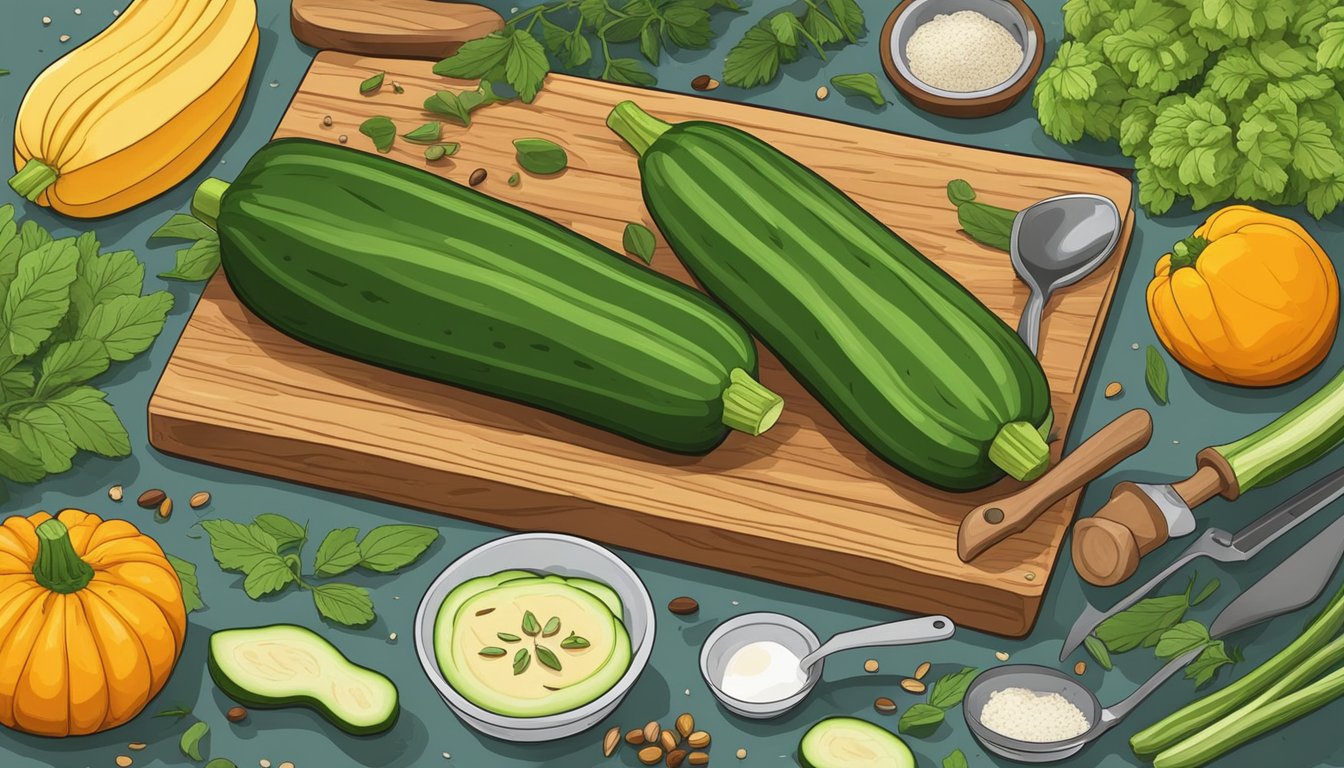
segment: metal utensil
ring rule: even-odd
[[[1135,604],[1183,566],[1204,556],[1223,563],[1247,561],[1309,517],[1344,496],[1344,467],[1327,475],[1233,534],[1218,528],[1210,528],[1194,541],[1172,564],[1103,613],[1088,603],[1070,631],[1061,651],[1060,660],[1066,659],[1098,625],[1107,619]]]
[[[1006,758],[1029,763],[1055,762],[1070,757],[1110,730],[1169,678],[1199,656],[1203,649],[1195,649],[1171,660],[1129,696],[1110,707],[1103,708],[1094,694],[1067,674],[1037,665],[1010,665],[993,668],[979,675],[969,686],[963,702],[963,714],[975,738],[988,750]],[[1218,616],[1210,628],[1210,637],[1221,638],[1271,618],[1297,610],[1313,602],[1330,582],[1344,553],[1344,517],[1325,529],[1232,602]],[[1016,686],[1042,693],[1056,692],[1079,708],[1092,726],[1078,737],[1051,742],[1029,742],[1004,736],[984,726],[979,717],[992,692]]]
[[[838,634],[822,644],[812,630],[797,620],[777,613],[759,612],[741,615],[725,621],[705,640],[700,657],[701,673],[713,693],[724,707],[735,714],[752,719],[769,719],[783,714],[799,704],[809,695],[821,677],[825,657],[836,652],[869,647],[905,645],[944,640],[953,636],[956,626],[948,617],[935,615],[877,625]],[[799,666],[802,679],[799,690],[785,698],[768,702],[743,701],[724,692],[720,687],[729,661],[737,651],[750,644],[763,641],[773,641],[782,645],[800,659]]]
[[[1092,194],[1068,194],[1042,200],[1019,212],[1014,221],[1011,234],[1011,260],[1019,277],[1032,291],[1021,318],[1018,332],[1033,354],[1037,353],[1042,315],[1045,305],[1056,290],[1077,282],[1100,266],[1114,251],[1121,233],[1121,217],[1117,206],[1109,198]]]

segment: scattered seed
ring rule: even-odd
[[[328,115],[323,117],[322,122],[323,127],[330,127],[333,125],[333,121],[332,116]]]
[[[686,750],[675,749],[667,753],[666,760],[666,764],[668,768],[679,768],[685,762],[687,755]]]
[[[74,14],[77,15],[81,15],[83,11],[79,8],[75,8],[74,10]]]
[[[141,507],[147,509],[155,509],[167,498],[167,494],[161,489],[151,489],[142,493],[137,500],[137,504]]]
[[[927,675],[931,668],[931,663],[926,661],[920,664],[916,669],[914,675],[915,679],[922,680]]]
[[[747,750],[744,748],[739,748],[736,753],[736,757],[740,760],[745,758],[747,754]]]
[[[68,42],[71,38],[71,36],[67,34],[63,34],[59,36],[59,42],[64,43]]]
[[[269,87],[274,88],[278,88],[279,84],[279,82],[275,80],[274,80],[269,83]],[[282,768],[283,768],[284,764],[283,763],[281,764]]]
[[[664,750],[669,753],[676,749],[678,742],[676,734],[673,731],[663,730],[660,736],[660,742]]]
[[[443,752],[442,755],[444,759],[451,759],[451,755],[447,752]]]
[[[695,91],[704,91],[709,90],[709,85],[712,81],[712,78],[707,74],[702,74],[692,79],[691,86]]]
[[[260,759],[259,764],[260,768],[271,768],[271,762],[266,759]]]
[[[657,746],[650,746],[642,749],[638,752],[638,758],[644,765],[653,765],[658,763],[663,757],[663,750]]]
[[[128,745],[128,749],[132,751],[140,751],[144,750],[147,746],[147,744],[140,742],[134,742],[129,744]]]
[[[192,509],[199,509],[210,503],[211,499],[211,494],[203,490],[192,495],[189,500],[189,504]]]
[[[603,742],[603,753],[604,757],[611,757],[614,753],[618,746],[621,738],[619,727],[612,727],[605,735]]]
[[[398,636],[396,632],[391,632],[388,637],[389,641],[395,642],[396,641]]]
[[[688,738],[695,730],[694,726],[695,722],[693,716],[689,713],[683,713],[676,718],[675,725],[676,731],[680,734],[682,738]]]
[[[997,659],[1000,661],[1007,661],[1011,657],[1007,652],[999,651],[995,653],[996,660]]]
[[[171,516],[173,508],[173,504],[171,498],[165,497],[159,505],[156,514],[162,520],[168,520]]]
[[[1132,350],[1136,350],[1140,349],[1140,345],[1137,343],[1133,343],[1132,342],[1131,347]]]
[[[477,168],[470,174],[469,181],[470,186],[477,186],[483,182],[484,182],[487,176],[487,171],[483,168]]]
[[[130,756],[124,755],[120,755],[115,758],[115,764],[121,768],[128,768],[133,764],[133,760]]]
[[[650,721],[643,729],[642,733],[645,742],[652,744],[659,742],[661,734],[661,726],[655,721]]]
[[[829,94],[827,86],[823,85],[819,86],[816,92],[816,97],[818,100],[822,100],[826,99]]]
[[[42,22],[44,26],[51,24],[52,20],[49,16],[42,17]]]
[[[864,670],[869,673],[875,673],[879,671],[880,665],[875,659],[869,659],[864,662]]]
[[[286,761],[279,764],[278,768],[295,768],[295,763],[288,761]]]
[[[917,679],[911,678],[905,678],[900,683],[901,688],[908,692],[915,694],[920,694],[924,693],[926,689],[926,685]]]
[[[1085,661],[1080,661],[1075,664],[1074,670],[1076,675],[1084,675],[1087,669],[1087,665]]]
[[[645,743],[644,733],[642,729],[633,729],[625,734],[625,739],[630,745],[638,746]]]
[[[887,697],[878,697],[874,703],[874,708],[878,713],[886,715],[895,713],[897,709],[896,703],[891,699]]]
[[[681,596],[673,599],[668,605],[668,610],[675,615],[689,615],[698,612],[699,606],[698,602],[693,598],[685,596]]]
[[[699,750],[708,747],[711,741],[710,733],[704,731],[695,731],[687,736],[687,744],[693,749]]]
[[[348,141],[348,136],[343,134],[337,137],[340,144],[346,144]]]
[[[704,752],[697,751],[691,753],[688,757],[688,762],[690,765],[699,766],[707,765],[709,761],[709,755]]]
[[[242,721],[247,718],[248,714],[247,710],[240,706],[235,706],[226,711],[226,717],[229,722],[237,723]]]
[[[1123,387],[1119,381],[1112,381],[1105,386],[1104,395],[1107,398],[1113,398],[1119,396],[1123,391]]]
[[[123,500],[124,494],[123,486],[119,485],[114,485],[108,489],[108,495],[111,500],[115,502],[119,502]]]
[[[684,695],[688,696],[692,694],[689,688],[688,688],[684,690]]]

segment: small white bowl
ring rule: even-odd
[[[449,565],[430,586],[418,609],[415,627],[416,651],[425,673],[453,712],[473,729],[492,737],[511,742],[542,742],[573,736],[600,723],[614,711],[643,672],[651,655],[655,634],[655,611],[647,589],[636,573],[610,550],[589,541],[568,535],[547,533],[527,533],[495,540],[468,552]],[[623,622],[632,642],[633,657],[629,667],[617,683],[600,697],[581,707],[558,714],[533,718],[508,717],[483,709],[462,696],[445,679],[439,667],[434,648],[434,630],[439,608],[449,593],[465,581],[512,569],[592,579],[609,585],[617,594],[623,603]]]

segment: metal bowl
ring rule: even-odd
[[[813,664],[799,690],[790,696],[772,702],[751,702],[738,699],[724,692],[720,686],[728,662],[737,651],[754,642],[770,640],[780,643],[800,659],[820,648],[820,640],[810,628],[795,619],[776,613],[750,613],[737,616],[721,624],[704,642],[700,656],[700,668],[702,676],[719,702],[729,711],[739,716],[752,719],[770,719],[781,715],[801,703],[811,692],[822,676],[824,658]]]
[[[546,742],[574,735],[600,723],[616,709],[645,669],[653,648],[655,632],[655,612],[649,593],[637,574],[617,556],[602,546],[574,536],[546,533],[529,533],[498,539],[470,551],[448,566],[431,584],[418,608],[415,625],[416,650],[423,670],[452,711],[470,727],[489,736],[512,742]],[[454,588],[468,580],[511,569],[592,579],[609,585],[619,596],[623,605],[623,622],[630,637],[633,653],[630,667],[613,687],[589,704],[558,714],[532,718],[508,717],[486,710],[467,700],[447,682],[439,668],[434,648],[434,631],[439,607]]]
[[[1030,763],[1054,762],[1073,756],[1094,739],[1102,722],[1103,710],[1095,695],[1066,674],[1044,666],[1021,664],[1013,664],[989,669],[979,674],[970,684],[963,699],[963,713],[966,722],[976,740],[990,752],[1019,762]],[[1074,738],[1050,742],[1029,742],[1003,735],[985,726],[979,718],[992,692],[1012,687],[1020,687],[1040,693],[1058,693],[1083,712],[1090,726],[1088,731]]]
[[[926,111],[953,117],[982,117],[1003,111],[1016,102],[1026,91],[1042,64],[1044,52],[1044,31],[1038,18],[1023,0],[904,0],[895,8],[884,26],[880,49],[884,70],[897,89],[910,101]],[[958,92],[939,89],[920,80],[911,72],[906,51],[907,43],[915,30],[938,15],[968,10],[978,12],[1005,27],[1023,48],[1024,59],[1011,77],[994,87],[972,92]]]

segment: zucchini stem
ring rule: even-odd
[[[34,158],[27,161],[24,165],[8,182],[11,187],[17,193],[30,201],[36,201],[39,196],[58,179],[59,173],[55,169],[41,161]]]
[[[730,384],[722,394],[723,410],[722,423],[732,429],[742,431],[754,436],[758,436],[772,427],[781,415],[783,407],[783,399],[738,367],[730,371]]]
[[[624,101],[615,106],[607,118],[607,125],[633,148],[640,156],[644,155],[652,144],[664,133],[673,126],[649,114],[632,101]]]
[[[1025,482],[1033,480],[1041,476],[1049,466],[1050,452],[1048,444],[1038,428],[1024,421],[1010,423],[1003,426],[989,448],[988,456],[991,462],[1015,479]]]
[[[209,178],[202,182],[192,197],[191,206],[192,215],[205,224],[213,229],[217,229],[217,221],[221,208],[223,195],[229,188],[229,183],[215,178]]]

